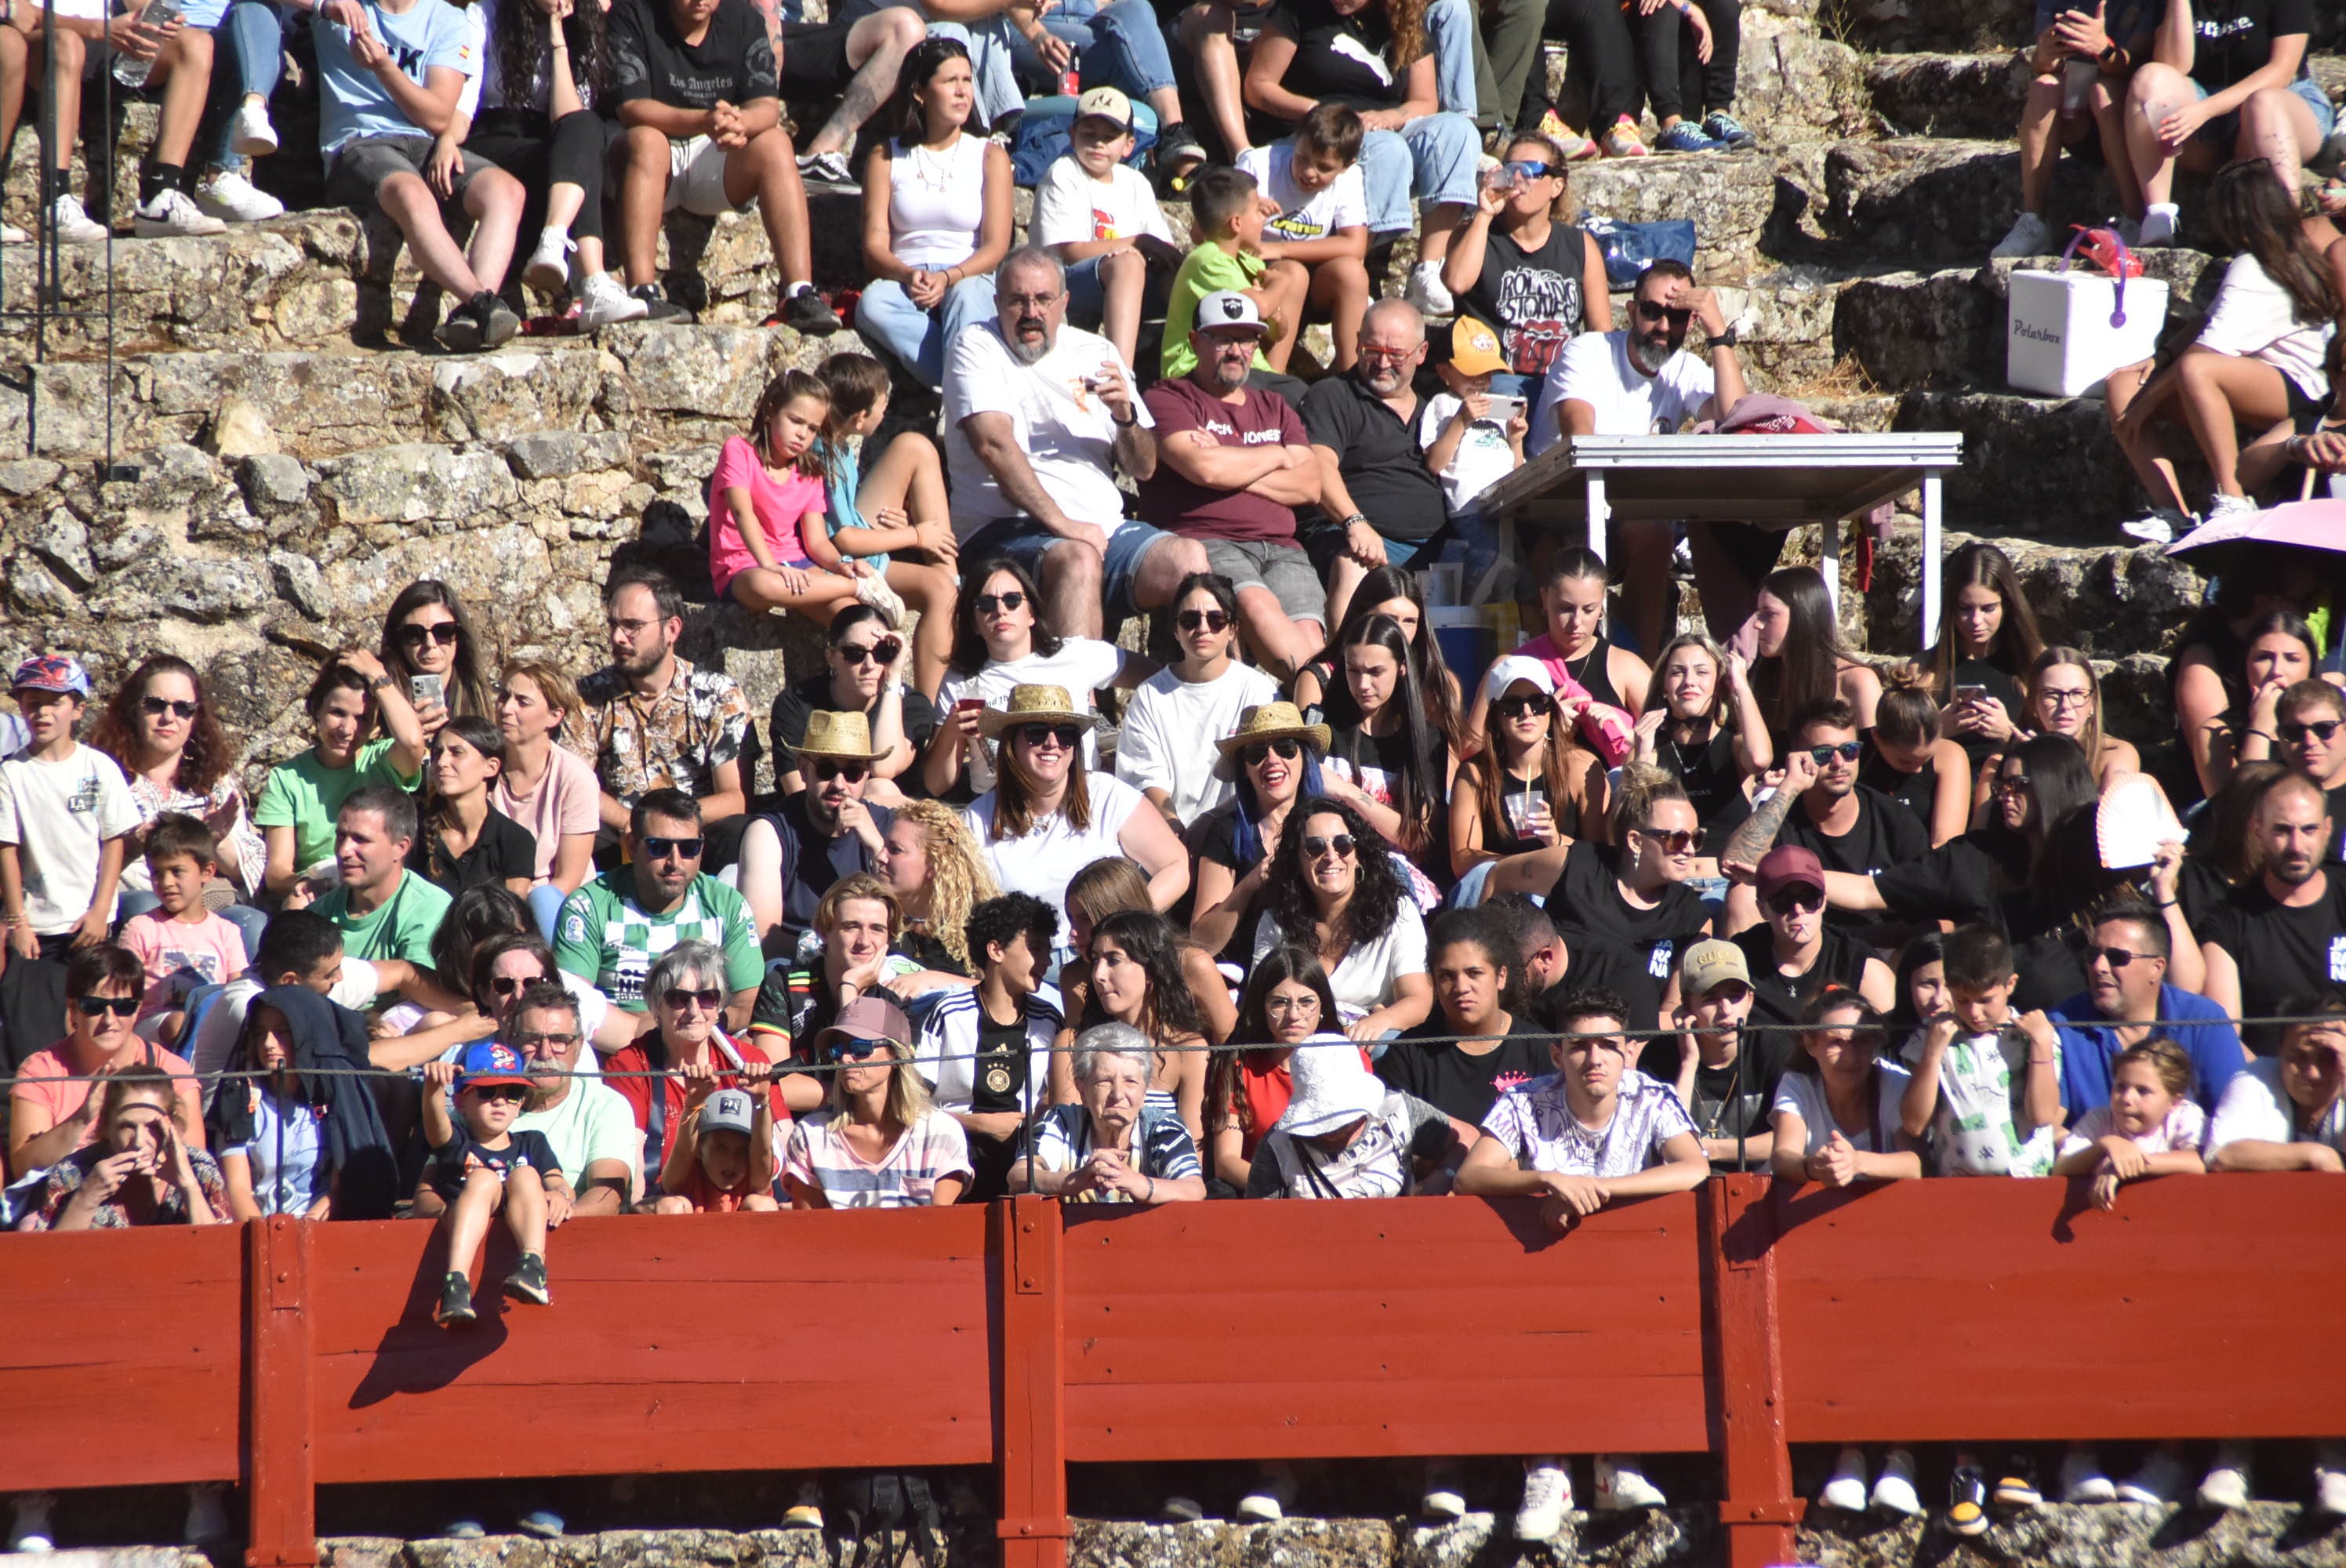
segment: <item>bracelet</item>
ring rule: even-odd
[[[1148,1184],[1148,1190],[1143,1201],[1151,1204],[1155,1203],[1155,1185],[1153,1176],[1147,1177]]]
[[[1348,528],[1355,524],[1368,524],[1369,522],[1364,514],[1355,512],[1342,520],[1341,526]]]
[[[2163,910],[2178,908],[2178,900],[2168,900],[2161,901],[2155,901],[2154,907]]]
[[[2265,731],[2254,728],[2249,728],[2245,733],[2244,737],[2255,737],[2267,739],[2270,744],[2278,744],[2277,737]]]
[[[1117,419],[1111,416],[1111,422],[1117,428],[1123,429],[1134,427],[1137,422],[1137,415],[1136,412],[1132,417],[1125,419]]]

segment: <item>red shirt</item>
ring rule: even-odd
[[[1139,486],[1138,516],[1155,527],[1191,538],[1297,545],[1296,520],[1292,508],[1247,491],[1213,489],[1186,480],[1160,457],[1154,476]],[[1224,447],[1308,446],[1311,440],[1297,412],[1276,393],[1250,388],[1240,404],[1229,404],[1185,378],[1157,382],[1144,396],[1159,443],[1191,430],[1205,430]]]
[[[657,1032],[638,1037],[639,1041],[604,1059],[607,1081],[627,1102],[638,1126],[645,1130],[644,1158],[647,1181],[656,1182],[673,1145],[690,1088],[682,1075],[671,1071],[664,1077],[615,1075],[643,1073],[669,1064],[670,1058]],[[758,1044],[728,1037],[719,1031],[711,1039],[712,1053],[720,1063],[770,1063],[773,1059]],[[778,1135],[791,1119],[777,1079],[768,1084],[769,1100]],[[716,1087],[741,1087],[739,1074],[727,1069],[717,1075]],[[654,1108],[659,1111],[658,1125],[654,1125]]]

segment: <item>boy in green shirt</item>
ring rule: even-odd
[[[1266,261],[1260,253],[1267,211],[1253,177],[1232,168],[1215,168],[1203,174],[1192,188],[1193,225],[1199,241],[1177,271],[1167,311],[1161,374],[1166,381],[1185,377],[1197,364],[1190,338],[1199,300],[1224,290],[1243,293],[1253,299],[1268,330],[1255,355],[1254,371],[1283,373],[1293,351],[1311,278],[1304,265],[1292,260]]]

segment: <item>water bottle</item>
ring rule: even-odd
[[[117,82],[128,88],[137,89],[145,87],[155,63],[152,58],[141,59],[117,53],[111,66]],[[181,0],[150,0],[139,15],[140,21],[149,28],[160,29],[168,26],[181,16],[183,9]]]

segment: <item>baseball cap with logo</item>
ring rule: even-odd
[[[1470,376],[1507,371],[1508,365],[1494,329],[1478,320],[1461,315],[1451,328],[1449,361],[1463,374]]]
[[[532,1084],[522,1056],[511,1046],[501,1042],[481,1041],[467,1046],[458,1074],[458,1092],[491,1085],[508,1084],[525,1086]]]
[[[92,690],[87,672],[78,660],[68,656],[47,655],[29,657],[15,669],[10,690],[34,690],[87,697]]]
[[[1266,331],[1256,304],[1247,294],[1237,290],[1224,290],[1208,294],[1199,300],[1195,314],[1193,330],[1200,331],[1240,328],[1260,334]]]
[[[1751,985],[1747,956],[1736,943],[1718,939],[1706,939],[1688,948],[1681,960],[1680,979],[1682,993],[1690,1000],[1699,1000],[1718,985],[1730,980]]]
[[[754,1103],[747,1091],[736,1087],[716,1091],[703,1104],[697,1125],[699,1133],[729,1131],[750,1135],[753,1128]]]
[[[1130,131],[1133,122],[1133,109],[1127,96],[1117,87],[1102,86],[1085,91],[1077,100],[1076,119],[1096,117],[1113,122],[1122,130]]]

